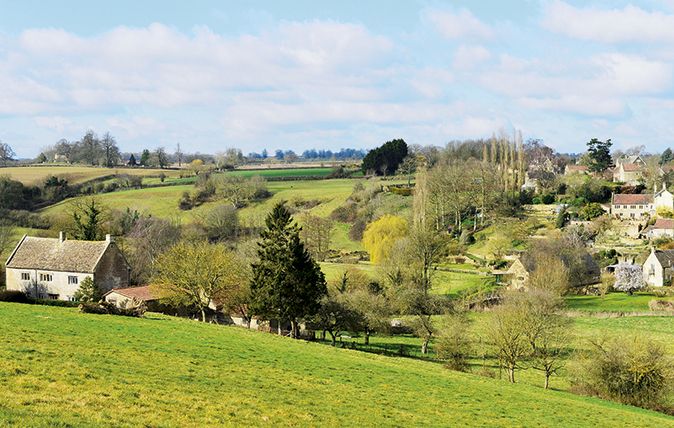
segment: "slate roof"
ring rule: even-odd
[[[671,268],[674,263],[674,250],[656,250],[655,255],[658,260],[663,268]]]
[[[643,205],[647,204],[651,204],[653,201],[653,194],[615,194],[613,200],[613,205],[620,205],[639,204]]]
[[[110,243],[106,241],[91,241],[65,240],[61,241],[57,238],[45,238],[24,236],[6,263],[7,268],[46,270],[66,272],[93,273],[98,261],[105,251]]]
[[[112,293],[116,293],[131,299],[135,298],[141,301],[147,301],[156,300],[157,298],[151,291],[149,286],[141,286],[137,287],[117,288],[111,290],[103,296],[106,296]]]

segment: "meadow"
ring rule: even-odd
[[[42,183],[49,176],[54,176],[66,178],[72,184],[80,184],[94,179],[111,175],[123,174],[146,177],[153,176],[158,176],[163,173],[166,177],[177,177],[183,172],[175,170],[170,170],[150,168],[112,168],[77,166],[50,166],[8,167],[0,169],[0,175],[5,175],[14,180],[19,181],[26,185],[37,185]]]
[[[140,319],[77,313],[77,309],[0,303],[1,337],[0,358],[0,417],[7,425],[36,426],[203,426],[207,425],[354,426],[594,426],[659,427],[674,426],[674,420],[662,414],[572,394],[450,371],[437,364],[418,360],[388,357],[309,343],[233,327],[218,326],[153,314]]]

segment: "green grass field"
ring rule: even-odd
[[[650,311],[648,304],[652,299],[674,301],[674,297],[657,297],[650,293],[636,293],[631,296],[625,293],[619,292],[612,292],[603,296],[567,296],[566,301],[569,309],[573,310],[595,312],[643,312]]]
[[[582,427],[611,426],[657,427],[674,426],[674,420],[665,415],[585,397],[449,371],[434,363],[360,353],[255,332],[150,314],[146,319],[81,314],[75,309],[0,303],[1,338],[0,357],[0,417],[4,424],[22,426],[221,426],[225,425],[322,426],[538,426]]]
[[[36,166],[32,167],[14,167],[0,168],[0,175],[6,175],[13,179],[28,185],[36,185],[41,183],[49,176],[66,177],[70,183],[82,183],[100,177],[116,174],[122,174],[146,176],[157,176],[162,173],[169,177],[177,177],[182,171],[170,170],[165,170],[150,168],[110,168],[79,166]]]

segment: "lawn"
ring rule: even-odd
[[[674,297],[657,297],[651,293],[636,293],[631,296],[625,293],[619,292],[612,292],[603,296],[567,296],[566,301],[569,309],[573,310],[595,312],[641,312],[650,311],[648,304],[652,299],[674,301]]]
[[[218,426],[226,425],[341,426],[624,426],[655,427],[674,426],[674,420],[661,414],[589,398],[449,371],[434,363],[361,353],[239,329],[156,315],[141,319],[79,314],[75,309],[0,303],[0,341],[0,418],[8,425],[37,426]]]
[[[78,166],[32,166],[28,167],[14,167],[0,168],[0,175],[6,175],[13,179],[28,185],[35,185],[40,184],[49,176],[66,177],[70,183],[82,183],[100,177],[116,174],[122,174],[146,176],[157,176],[162,173],[169,177],[177,177],[182,171],[170,170],[165,170],[149,168],[111,168]]]

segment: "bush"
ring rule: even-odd
[[[660,409],[662,401],[670,389],[672,381],[669,358],[662,345],[650,340],[637,336],[627,338],[621,337],[615,338],[604,343],[594,343],[594,349],[581,360],[579,370],[576,371],[577,378],[572,380],[575,388],[585,393],[615,400],[623,403],[647,408]]]
[[[134,300],[132,304],[128,307],[122,308],[117,307],[115,304],[103,301],[97,303],[91,302],[84,302],[79,305],[79,308],[82,313],[103,314],[139,317],[143,316],[147,309],[147,308],[144,302],[139,302]]]
[[[447,327],[441,333],[436,345],[436,353],[438,357],[446,362],[446,366],[453,370],[465,371],[468,367],[467,361],[470,351],[470,341],[468,337],[467,330],[468,323],[464,317],[456,316],[451,318]]]
[[[674,302],[671,301],[654,299],[649,301],[649,309],[652,311],[674,311]]]
[[[191,210],[194,206],[192,199],[189,193],[190,192],[183,192],[183,193],[180,200],[179,201],[179,209],[182,210]]]
[[[63,307],[75,307],[79,304],[76,302],[66,301],[62,300],[42,299],[31,299],[30,303],[38,305],[48,306]]]
[[[30,303],[30,299],[24,292],[20,291],[6,290],[2,290],[0,293],[0,301],[4,302],[25,303]]]
[[[541,199],[543,204],[553,204],[555,201],[555,195],[553,194],[547,193],[549,194],[544,194]]]

